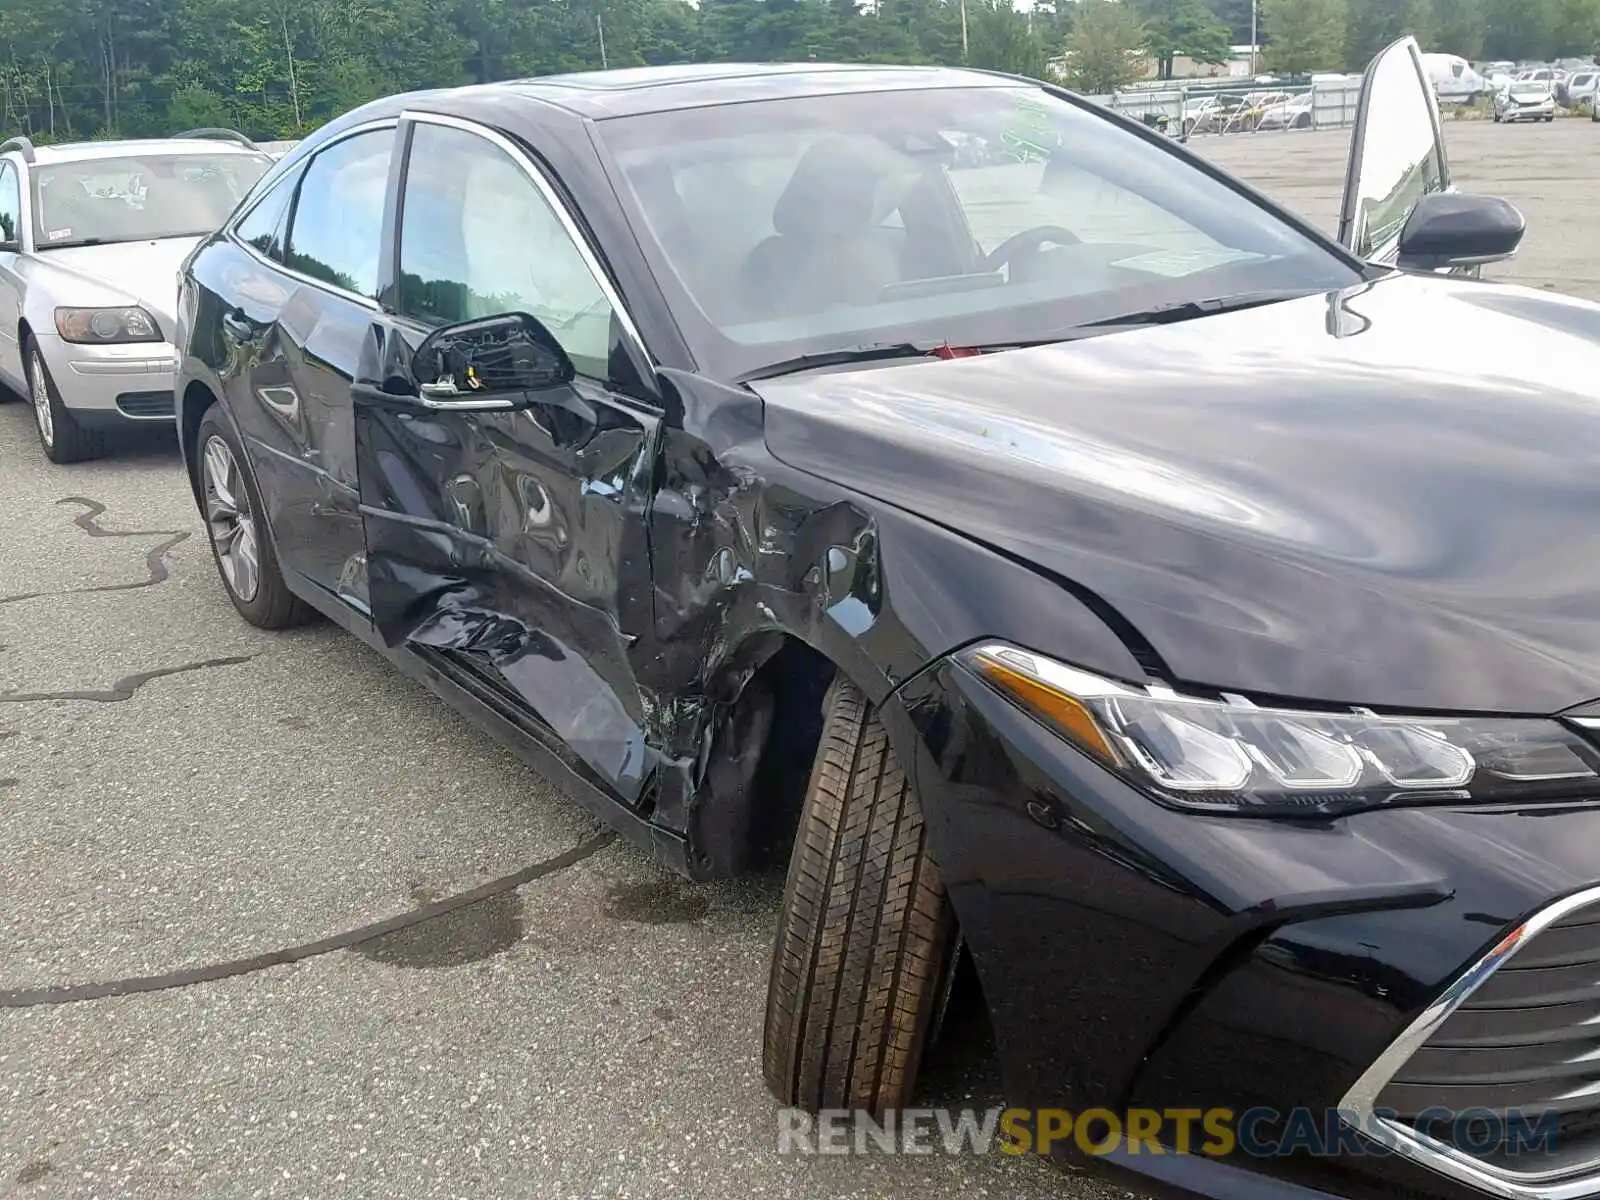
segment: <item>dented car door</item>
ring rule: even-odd
[[[542,171],[508,139],[462,120],[420,115],[403,123],[406,164],[402,169],[389,311],[375,326],[366,385],[355,389],[359,469],[374,623],[388,646],[405,645],[435,662],[546,740],[570,765],[635,806],[646,797],[653,762],[645,744],[646,710],[625,650],[650,627],[651,596],[646,518],[658,419],[649,406],[619,393],[608,382],[615,340],[634,335],[618,299]],[[445,394],[436,380],[418,377],[411,358],[430,332],[503,314],[526,314],[551,334],[576,371],[570,381],[512,395]]]

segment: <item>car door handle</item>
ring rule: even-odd
[[[249,320],[240,309],[222,315],[221,324],[226,335],[237,344],[245,344],[255,340],[259,334],[259,327]]]
[[[421,408],[437,411],[464,411],[509,410],[518,406],[517,400],[506,396],[492,397],[475,397],[459,392],[451,394],[430,393],[425,389],[420,392],[413,388],[403,392],[386,390],[379,386],[367,383],[353,383],[350,389],[352,399],[359,402],[406,408]]]

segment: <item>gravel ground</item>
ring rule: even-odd
[[[576,806],[353,640],[325,627],[267,636],[242,625],[223,598],[170,442],[155,438],[103,463],[56,469],[39,455],[24,406],[0,405],[0,808],[9,853],[0,867],[0,992],[217,968],[218,979],[138,994],[0,1010],[0,1194],[30,1197],[655,1197],[1065,1198],[1099,1200],[1122,1193],[1005,1156],[802,1159],[777,1155],[774,1109],[759,1080],[757,1046],[779,880],[702,887],[678,882],[598,831]],[[1449,139],[1462,187],[1502,193],[1523,207],[1531,226],[1523,255],[1493,275],[1600,298],[1600,239],[1579,215],[1593,210],[1600,129],[1574,120],[1549,126],[1455,125]],[[1348,137],[1331,132],[1197,140],[1194,146],[1325,225],[1332,225]],[[983,1015],[969,1001],[930,1067],[927,1103],[996,1103],[998,1086]],[[349,948],[312,945],[532,867],[529,883],[472,906]],[[266,966],[258,957],[292,947],[300,961]]]

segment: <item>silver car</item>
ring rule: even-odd
[[[1553,122],[1557,114],[1557,104],[1549,83],[1535,80],[1516,80],[1494,95],[1494,121],[1498,123],[1525,121]]]
[[[169,139],[83,143],[35,147],[24,137],[0,143],[0,383],[31,399],[42,447],[54,463],[81,461],[106,452],[118,428],[174,421],[174,351],[172,341],[179,266],[200,239],[222,225],[238,201],[271,165],[272,157],[232,131],[198,130]]]

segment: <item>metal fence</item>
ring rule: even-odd
[[[1360,79],[1320,82],[1310,86],[1282,87],[1258,84],[1237,88],[1186,85],[1130,88],[1112,95],[1090,97],[1100,104],[1141,120],[1165,116],[1169,128],[1192,136],[1348,127],[1354,123],[1362,83]]]

